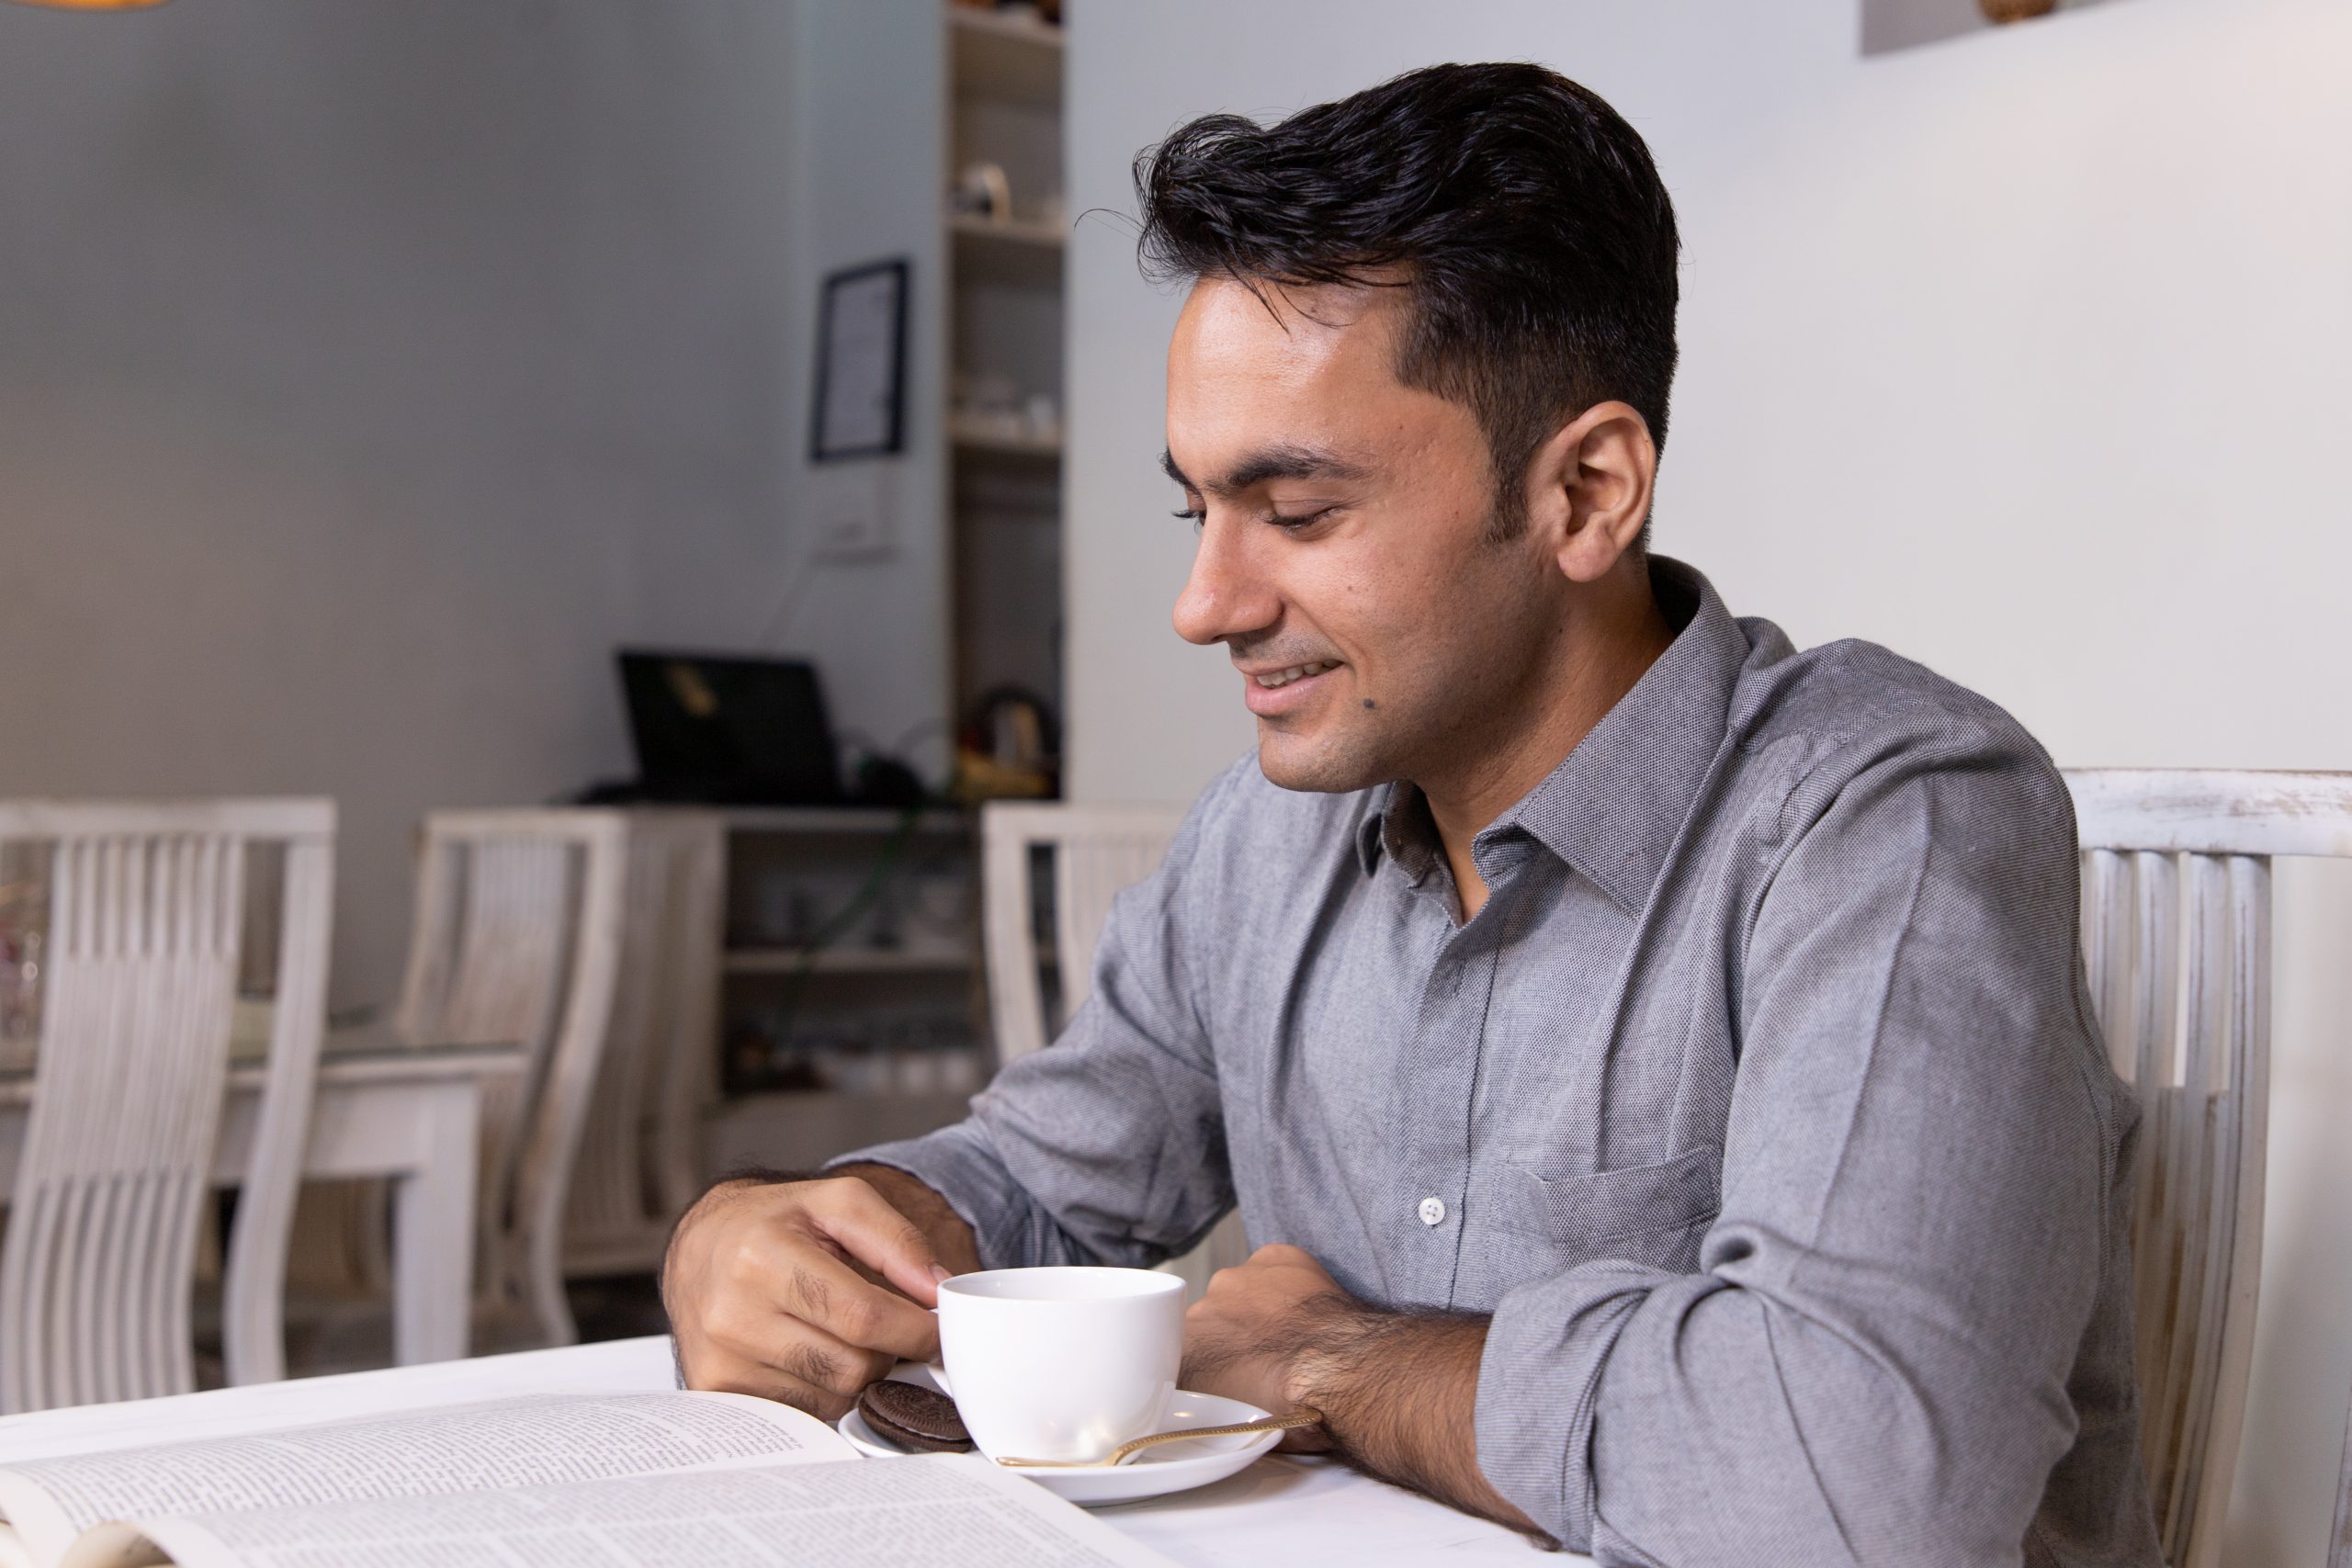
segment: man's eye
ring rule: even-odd
[[[1298,532],[1327,518],[1337,508],[1326,508],[1315,512],[1293,515],[1277,513],[1269,514],[1263,521],[1290,532]]]
[[[1205,513],[1204,508],[1176,511],[1171,515],[1177,519],[1190,522],[1197,531],[1204,525]]]

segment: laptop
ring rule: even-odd
[[[775,806],[836,805],[843,799],[839,758],[815,669],[806,661],[624,649],[617,656],[639,774],[634,792],[644,801]]]

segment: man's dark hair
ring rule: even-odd
[[[1227,276],[1255,287],[1401,285],[1410,292],[1396,371],[1400,381],[1466,405],[1486,434],[1497,483],[1497,532],[1507,538],[1523,525],[1525,469],[1540,445],[1568,420],[1601,400],[1623,400],[1641,413],[1662,448],[1675,359],[1679,242],[1670,201],[1642,138],[1596,94],[1533,63],[1429,66],[1264,127],[1232,114],[1198,118],[1136,158],[1134,173],[1143,225],[1138,247],[1146,272],[1161,281]]]

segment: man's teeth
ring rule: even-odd
[[[1338,661],[1322,661],[1304,664],[1257,677],[1257,683],[1263,688],[1278,688],[1297,680],[1317,674],[1336,667]]]

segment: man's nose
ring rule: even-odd
[[[1191,573],[1175,604],[1172,619],[1177,633],[1192,643],[1205,645],[1265,630],[1279,618],[1279,599],[1252,561],[1247,537],[1248,520],[1209,518],[1202,528]]]

